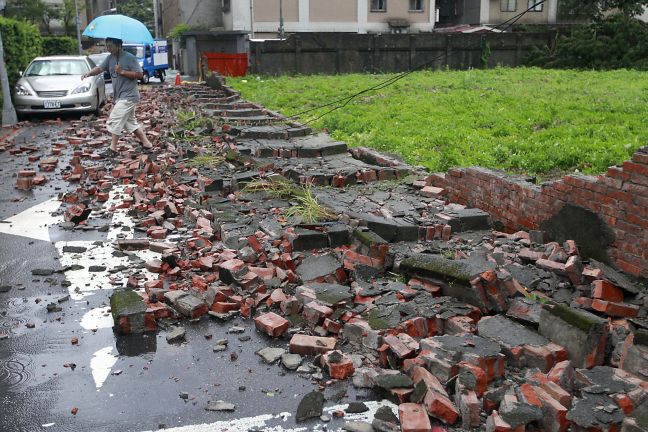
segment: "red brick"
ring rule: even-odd
[[[471,374],[475,379],[476,384],[474,389],[478,396],[482,396],[487,389],[488,381],[486,372],[478,366],[465,362],[461,362],[457,364],[459,371],[463,371]]]
[[[388,335],[383,338],[385,344],[387,344],[392,353],[400,360],[408,358],[414,357],[416,353],[414,349],[408,346],[400,339],[392,335]]]
[[[424,381],[428,390],[432,390],[443,395],[447,397],[447,393],[442,383],[433,374],[423,367],[418,365],[413,365],[409,370],[409,374],[414,383],[417,384],[421,381]]]
[[[639,307],[631,304],[610,302],[597,299],[594,299],[592,303],[592,308],[597,311],[606,313],[608,315],[614,317],[636,317],[639,311]]]
[[[324,319],[332,315],[334,310],[326,306],[322,305],[315,301],[313,301],[304,305],[303,314],[304,319],[309,322],[315,325],[318,325],[322,323]]]
[[[556,364],[549,372],[546,377],[551,381],[559,385],[564,389],[569,391],[572,387],[574,370],[572,366],[570,361],[566,360]]]
[[[614,302],[623,302],[624,298],[624,294],[622,290],[606,280],[595,280],[593,283],[593,291],[592,295],[595,299],[599,299]]]
[[[460,395],[456,399],[461,413],[463,430],[469,430],[480,426],[480,404],[476,394],[474,391],[469,391]]]
[[[18,177],[29,178],[29,177],[33,177],[36,175],[36,171],[32,170],[20,170],[18,173]]]
[[[432,427],[428,416],[424,406],[419,404],[409,403],[406,403],[399,405],[399,417],[401,425],[401,432],[429,432]]]
[[[553,355],[546,347],[541,346],[523,345],[523,352],[527,362],[528,367],[536,367],[544,373],[548,372],[553,366],[554,362]]]
[[[353,375],[355,371],[351,357],[338,351],[330,351],[322,355],[321,360],[321,365],[325,367],[332,379],[344,380]],[[333,353],[341,356],[341,361],[332,362],[330,358]]]
[[[486,424],[486,432],[509,432],[513,430],[509,424],[504,420],[500,416],[497,411],[493,411],[487,419]]]
[[[237,310],[241,307],[238,303],[221,301],[215,301],[211,306],[211,311],[222,314]]]
[[[432,198],[438,198],[442,197],[445,193],[445,190],[441,188],[430,186],[425,186],[427,187],[423,187],[420,191],[420,194],[425,197]]]
[[[536,393],[541,402],[543,413],[543,418],[542,422],[547,432],[566,432],[571,423],[567,418],[568,409],[553,398],[541,388],[533,387]]]
[[[527,383],[525,383],[519,386],[519,394],[523,402],[529,405],[540,407],[542,406],[541,402],[534,387]]]
[[[324,321],[323,326],[327,331],[331,333],[338,334],[342,329],[342,324],[336,321],[331,320],[327,317]]]
[[[446,397],[441,394],[434,391],[428,391],[424,399],[424,405],[429,415],[451,425],[457,421],[459,414],[452,402]]]
[[[278,337],[282,335],[288,328],[290,324],[286,319],[274,313],[270,312],[255,318],[255,324],[257,329],[267,334],[272,337]]]
[[[18,177],[16,181],[16,188],[20,190],[30,190],[32,187],[33,181],[31,177]]]
[[[335,349],[336,342],[336,338],[310,336],[302,334],[296,334],[291,338],[290,345],[290,352],[303,355],[311,355],[323,353]]]
[[[540,387],[549,395],[556,400],[562,405],[568,408],[571,404],[572,397],[570,393],[569,393],[553,381],[547,381],[540,384]]]

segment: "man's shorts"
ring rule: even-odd
[[[131,133],[138,129],[140,126],[137,122],[135,116],[135,109],[138,103],[120,99],[116,103],[112,109],[106,124],[108,131],[112,134],[117,135],[121,135],[124,129]]]

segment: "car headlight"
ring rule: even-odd
[[[89,92],[91,88],[91,84],[89,83],[86,83],[82,84],[75,89],[73,90],[71,94],[76,94]]]
[[[15,94],[18,95],[25,96],[29,96],[34,95],[28,87],[21,84],[16,84],[15,87]]]

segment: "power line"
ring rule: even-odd
[[[410,70],[401,73],[380,83],[362,90],[349,96],[344,97],[300,112],[287,117],[286,119],[294,119],[305,114],[341,103],[341,105],[338,105],[318,116],[303,123],[308,124],[318,120],[334,111],[344,107],[349,104],[352,100],[361,95],[369,92],[385,88],[413,73],[427,67],[446,55],[446,53],[443,53]],[[548,0],[538,0],[537,2],[520,13],[501,23],[489,29],[487,33],[492,32],[501,26],[507,26],[501,31],[503,32],[507,30],[511,27],[525,15],[538,6],[543,4]],[[463,49],[468,49],[472,48],[469,44]]]

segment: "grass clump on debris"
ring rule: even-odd
[[[309,123],[314,128],[327,129],[334,139],[344,141],[353,146],[365,146],[402,155],[408,163],[425,166],[434,172],[454,167],[478,165],[510,172],[538,174],[542,177],[569,172],[602,173],[609,167],[628,159],[636,149],[646,144],[648,107],[648,72],[623,70],[599,71],[544,70],[536,68],[497,68],[488,70],[416,72],[383,89],[362,94],[347,105]],[[243,97],[290,116],[379,84],[395,75],[352,74],[331,76],[289,76],[266,78],[228,79],[228,83],[241,92]],[[299,116],[300,121],[307,122],[331,109],[335,105]]]
[[[312,188],[310,184],[300,185],[295,185],[285,178],[277,176],[267,179],[256,179],[248,183],[244,189],[245,192],[249,192],[264,191],[269,195],[276,198],[286,199],[293,204],[289,207],[282,210],[283,215],[288,218],[292,218],[301,223],[315,223],[335,219],[336,215],[329,209],[318,202],[317,198],[313,193]]]

